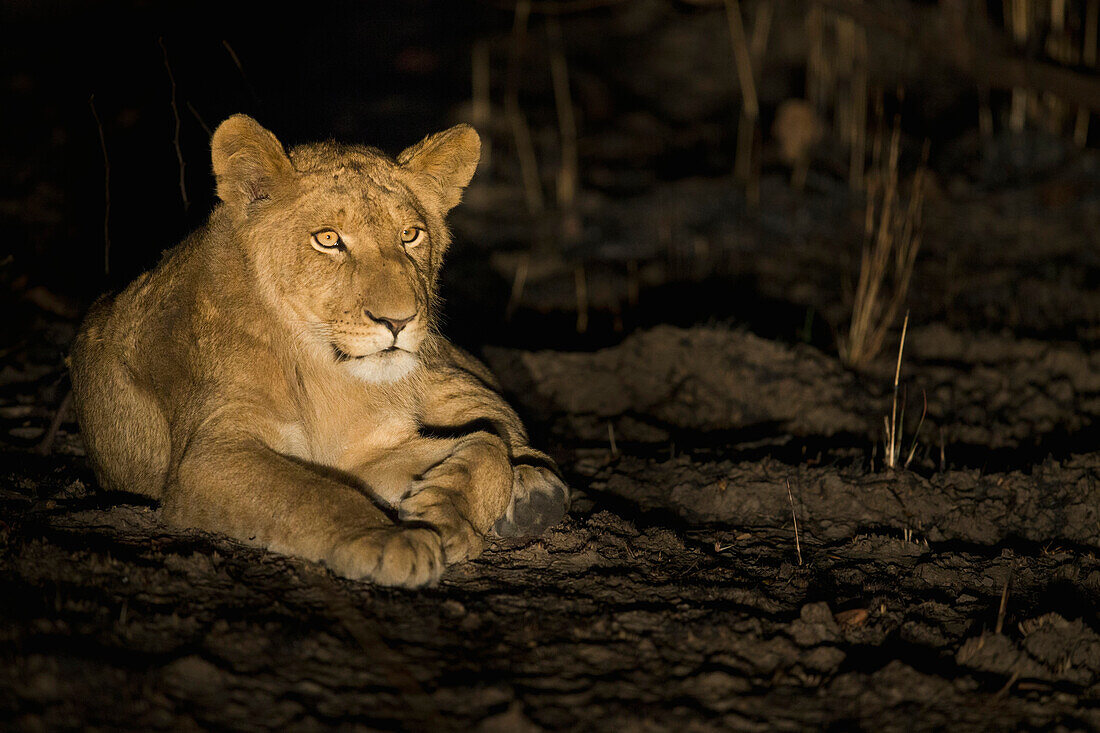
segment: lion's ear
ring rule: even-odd
[[[474,128],[464,123],[431,135],[403,152],[397,157],[397,162],[406,169],[424,177],[441,203],[442,213],[446,213],[460,202],[463,190],[472,179],[480,158],[481,142],[478,134]]]
[[[219,125],[212,138],[212,158],[218,197],[240,213],[252,202],[270,197],[272,190],[293,173],[293,167],[278,139],[249,116],[238,114],[230,117]]]

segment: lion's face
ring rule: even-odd
[[[219,195],[233,210],[262,294],[284,322],[315,357],[366,381],[391,382],[405,377],[417,367],[419,353],[430,346],[435,323],[436,279],[449,239],[443,216],[456,204],[477,163],[480,142],[472,128],[460,126],[428,138],[393,161],[374,149],[326,143],[300,146],[286,156],[273,136],[248,118],[231,117],[214,136],[214,161]]]

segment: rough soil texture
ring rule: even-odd
[[[1100,727],[1100,559],[1100,453],[1086,453],[992,472],[954,460],[947,469],[886,470],[868,453],[882,396],[820,350],[719,327],[657,328],[632,334],[619,345],[589,353],[494,349],[488,355],[521,405],[548,437],[579,493],[568,521],[542,538],[497,543],[479,560],[451,568],[440,587],[417,593],[387,590],[337,579],[320,566],[248,548],[221,537],[166,528],[146,501],[97,491],[73,424],[64,422],[51,458],[23,449],[39,436],[50,413],[31,404],[33,395],[59,392],[52,370],[33,367],[35,349],[22,352],[5,373],[3,415],[11,444],[3,457],[0,571],[0,714],[10,728],[51,730],[89,725],[138,729],[362,726],[492,730],[583,729],[791,730],[829,726],[887,730],[1059,728],[1069,730]],[[984,429],[1025,424],[1073,428],[1091,419],[1096,370],[1082,350],[1024,340],[966,338],[932,327],[913,332],[913,362],[942,423],[960,432],[1006,388],[1016,394]],[[997,439],[1010,445],[1018,434],[1005,429]],[[612,453],[607,424],[618,438]]]
[[[439,587],[411,593],[345,581],[317,565],[249,548],[220,536],[169,529],[140,497],[100,492],[86,461],[78,429],[64,413],[48,455],[36,451],[68,391],[63,361],[81,310],[80,294],[54,293],[17,269],[48,272],[75,250],[72,278],[89,290],[100,265],[99,152],[80,87],[78,140],[94,185],[38,180],[44,149],[73,168],[58,127],[18,114],[38,143],[17,134],[25,181],[0,209],[24,245],[20,259],[0,258],[0,726],[11,730],[121,729],[708,730],[1098,730],[1100,719],[1100,155],[1049,135],[963,134],[933,146],[923,241],[906,304],[910,317],[899,391],[905,470],[884,468],[883,419],[891,414],[898,334],[889,334],[885,354],[858,373],[841,365],[836,344],[846,330],[863,233],[864,203],[848,187],[846,152],[823,144],[801,192],[776,162],[765,130],[756,208],[730,179],[737,94],[722,3],[636,1],[562,18],[583,136],[575,208],[528,217],[508,124],[494,132],[493,157],[452,217],[455,238],[445,276],[448,333],[491,363],[540,445],[556,457],[577,494],[568,518],[544,537],[495,542],[480,559],[450,568]],[[110,121],[110,92],[99,98],[115,162],[115,255],[119,272],[153,260],[179,218],[176,160],[162,131],[167,102],[159,50],[152,41],[156,124]],[[370,111],[373,129],[405,134],[394,108],[419,111],[439,90],[416,92],[415,105],[382,95],[369,110],[360,70],[331,44],[316,59],[349,78],[328,105],[269,99],[270,109],[301,109],[330,135]],[[765,110],[804,90],[803,5],[778,10],[761,102]],[[519,75],[548,194],[554,188],[559,134],[544,58],[532,56]],[[437,58],[415,44],[392,52],[407,64],[434,62],[469,81],[468,50]],[[974,83],[919,70],[944,107],[975,96]],[[208,136],[195,123],[188,172],[205,176]],[[286,83],[245,58],[265,95],[312,85]],[[34,93],[53,106],[59,94],[48,78]],[[136,205],[133,190],[146,187],[159,208]],[[513,26],[511,10],[497,19],[503,35]],[[902,156],[916,159],[922,141],[913,139]]]
[[[960,541],[972,509],[952,524],[925,503],[910,510],[926,527],[907,540],[889,480],[798,479],[801,560],[783,516],[786,498],[778,466],[730,469],[717,463],[702,470],[681,460],[657,466],[612,461],[568,522],[539,540],[501,542],[478,561],[453,568],[439,588],[417,593],[389,591],[336,579],[317,566],[249,549],[216,536],[166,530],[149,506],[90,492],[83,478],[57,483],[67,473],[85,474],[78,465],[60,471],[38,460],[20,470],[51,496],[5,491],[4,616],[3,709],[15,727],[55,729],[85,723],[141,729],[222,725],[246,728],[342,724],[516,730],[541,727],[794,729],[823,726],[998,728],[1057,724],[1070,729],[1100,725],[1100,638],[1089,622],[1100,588],[1096,527],[1050,532],[1065,541],[1041,547],[979,528],[972,541]],[[1004,500],[985,497],[970,487],[941,486],[941,498],[977,493],[972,505],[1003,509]],[[1026,477],[1009,477],[1004,494],[1028,493]],[[1053,516],[1037,505],[1019,510],[1039,524]],[[1075,479],[1095,474],[1095,465],[1066,469]],[[671,488],[671,498],[650,498],[660,485]],[[1005,612],[997,611],[1007,585]]]

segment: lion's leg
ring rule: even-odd
[[[548,456],[530,446],[526,432],[517,414],[492,385],[486,368],[470,356],[451,346],[451,356],[460,366],[440,368],[432,377],[436,381],[425,400],[423,422],[429,429],[447,431],[485,423],[506,442],[511,460],[513,484],[508,493],[509,498],[492,524],[494,531],[501,536],[509,537],[537,535],[561,521],[569,504],[570,493],[553,460]]]
[[[102,334],[94,311],[73,344],[70,360],[75,409],[86,449],[101,485],[110,490],[122,490],[159,497],[163,492],[167,476],[170,447],[167,422],[154,398],[140,386],[122,357],[118,346]]]
[[[168,487],[163,505],[164,518],[175,524],[222,532],[241,540],[283,553],[323,562],[339,574],[352,578],[365,578],[384,585],[414,587],[436,582],[443,568],[442,543],[437,529],[395,526],[359,489],[276,453],[255,440],[230,440],[218,435],[212,440],[198,441],[188,449]]]
[[[488,432],[475,432],[459,438],[419,438],[391,454],[364,466],[356,473],[382,497],[394,504],[402,521],[428,524],[438,530],[442,536],[446,561],[451,563],[478,556],[484,548],[486,535],[510,503],[514,478],[508,450],[500,438]]]

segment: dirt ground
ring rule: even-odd
[[[1100,453],[1094,448],[1100,399],[1094,249],[1052,251],[1062,231],[1100,224],[1095,185],[1026,237],[985,229],[978,240],[955,224],[978,229],[984,213],[1044,195],[1041,187],[994,194],[973,190],[931,203],[930,243],[919,262],[902,380],[908,400],[907,442],[926,396],[928,406],[909,471],[883,469],[881,420],[891,407],[893,358],[885,356],[864,373],[850,372],[805,322],[806,312],[829,313],[845,258],[840,246],[781,236],[749,216],[737,240],[710,228],[713,258],[737,258],[748,294],[727,290],[727,313],[705,299],[709,285],[688,270],[641,287],[634,307],[627,302],[631,273],[672,266],[665,250],[628,268],[597,247],[578,260],[594,273],[589,330],[577,334],[567,265],[533,278],[509,320],[497,315],[497,345],[482,349],[536,433],[558,458],[577,494],[567,521],[542,538],[497,542],[482,558],[450,569],[438,587],[415,593],[339,580],[319,566],[244,547],[222,537],[167,528],[145,500],[98,491],[73,423],[64,420],[50,457],[34,451],[65,391],[61,356],[76,322],[22,301],[27,336],[6,356],[0,379],[4,435],[0,577],[0,715],[13,729],[341,727],[498,730],[575,729],[1083,729],[1100,727]],[[502,313],[508,291],[507,245],[485,237],[493,192],[475,190],[458,223],[458,238],[480,244],[456,255],[450,291],[456,332],[470,312]],[[979,287],[944,279],[953,237],[979,243],[965,251],[992,273]],[[688,181],[676,196],[721,198],[720,182]],[[471,270],[497,285],[470,296],[462,285]],[[1078,159],[1061,178],[1095,169]]]

